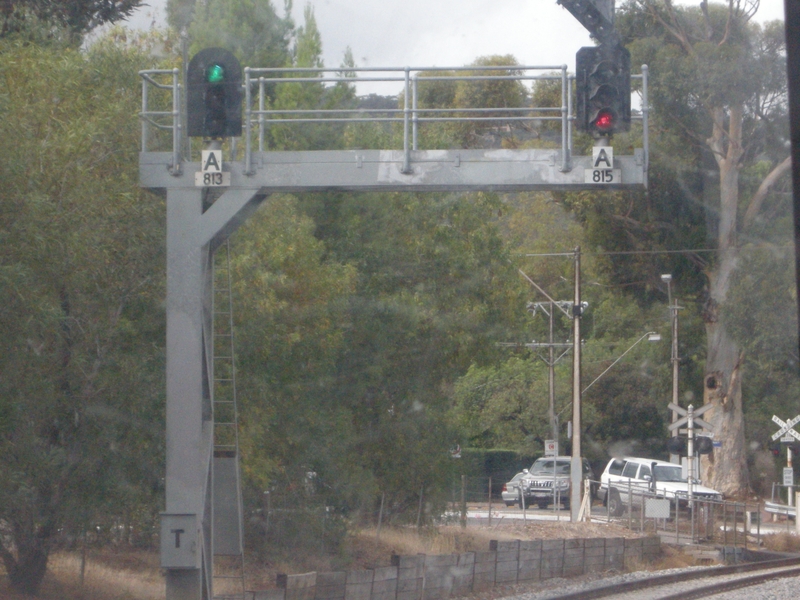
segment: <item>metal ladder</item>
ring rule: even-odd
[[[230,246],[227,240],[215,253],[212,262],[212,289],[213,397],[214,438],[213,442],[215,511],[214,569],[213,578],[214,600],[245,600],[244,546],[243,541],[241,483],[239,463],[238,414],[236,381],[235,346],[231,281]],[[224,519],[217,519],[217,514],[225,514]]]

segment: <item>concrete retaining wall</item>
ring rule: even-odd
[[[610,538],[491,541],[489,551],[444,555],[392,556],[392,566],[375,569],[293,575],[279,575],[277,579],[278,589],[247,593],[248,600],[441,600],[491,588],[496,585],[530,582],[557,577],[573,577],[587,573],[617,569],[653,560],[661,554],[660,538],[652,536],[638,539]]]

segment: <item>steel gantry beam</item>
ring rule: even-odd
[[[648,181],[646,66],[643,70],[643,146],[629,156],[616,156],[604,140],[591,156],[572,156],[572,82],[564,65],[557,67],[471,67],[467,69],[386,69],[386,80],[403,84],[403,108],[336,111],[265,111],[265,91],[268,86],[340,83],[351,85],[356,72],[369,71],[369,77],[354,81],[379,81],[374,69],[336,69],[336,76],[319,69],[306,69],[292,75],[268,69],[245,70],[244,151],[233,139],[226,150],[231,159],[223,162],[219,142],[214,147],[221,171],[219,179],[209,178],[221,188],[203,187],[205,167],[189,150],[182,132],[182,89],[177,70],[142,71],[142,150],[140,154],[140,185],[166,196],[167,242],[167,307],[166,508],[161,520],[161,564],[166,574],[167,600],[208,600],[213,598],[214,546],[229,547],[242,542],[226,540],[215,529],[214,500],[237,496],[215,489],[213,392],[212,293],[211,267],[215,250],[235,231],[271,192],[317,192],[326,190],[435,192],[484,190],[504,192],[593,189],[642,189]],[[444,109],[419,108],[418,91],[427,81],[464,80],[468,85],[502,81],[529,83],[538,79],[562,81],[561,106],[551,107]],[[268,151],[267,130],[278,123],[283,127],[317,122],[342,124],[371,122],[401,129],[403,149],[354,149],[288,152]],[[531,124],[561,123],[560,141],[549,141],[550,148],[503,149],[497,146],[483,149],[418,149],[425,127],[448,121],[473,121],[503,132],[522,120]],[[536,69],[549,72],[532,76]]]
[[[424,150],[411,152],[411,172],[403,173],[404,158],[402,150],[356,150],[301,152],[254,152],[252,175],[245,175],[243,162],[226,163],[223,168],[230,172],[231,189],[259,189],[262,193],[283,192],[315,192],[334,189],[354,191],[403,191],[416,192],[489,190],[503,192],[587,189],[598,186],[585,183],[585,171],[592,168],[592,157],[573,157],[571,171],[561,171],[560,151],[535,149],[517,150],[492,149],[488,150]],[[165,189],[194,188],[194,174],[200,171],[200,164],[195,162],[183,163],[180,175],[173,175],[167,170],[172,154],[152,152],[141,155],[139,176],[144,187]],[[606,184],[603,189],[641,188],[645,184],[644,153],[639,150],[632,156],[614,156],[614,168],[620,171],[622,181]]]

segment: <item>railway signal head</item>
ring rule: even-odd
[[[597,138],[611,136],[616,132],[629,130],[631,117],[630,100],[630,53],[620,44],[602,44],[595,47],[584,47],[579,50],[576,57],[576,75],[577,119],[576,126],[579,130],[587,132]]]
[[[231,52],[220,48],[207,48],[194,55],[189,64],[187,78],[187,113],[188,136],[193,137],[217,138],[226,137],[240,137],[242,133],[242,74],[239,62]]]

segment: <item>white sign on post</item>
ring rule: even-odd
[[[621,170],[612,168],[614,164],[613,153],[613,147],[609,146],[593,146],[592,167],[585,170],[585,183],[604,184],[621,183]]]
[[[230,176],[230,172],[222,172],[222,150],[201,150],[201,171],[195,173],[195,187],[219,187],[231,185]]]
[[[792,467],[784,467],[783,470],[783,485],[789,487],[794,486],[794,476]]]
[[[558,456],[558,443],[554,440],[545,440],[544,448],[544,452],[545,456]]]

